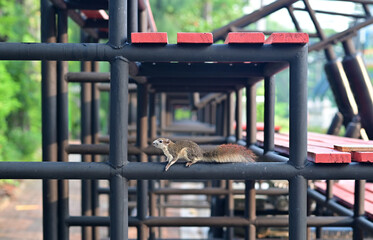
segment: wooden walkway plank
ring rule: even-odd
[[[230,32],[227,37],[225,41],[225,44],[263,44],[265,41],[265,37],[263,33],[259,32]]]
[[[320,145],[308,145],[307,150],[307,160],[311,161],[315,163],[351,163],[351,154],[338,151],[331,148],[323,147]],[[288,155],[289,153],[289,136],[284,134],[275,134],[275,150],[280,153]],[[264,132],[257,132],[257,139],[260,144],[264,144]]]
[[[309,42],[309,37],[307,33],[273,33],[266,39],[265,44],[305,44]]]
[[[190,33],[181,32],[177,33],[177,43],[180,44],[213,44],[213,37],[212,33]]]
[[[340,183],[335,183],[333,186],[333,194],[338,200],[340,202],[346,206],[350,208],[352,208],[354,204],[354,181],[340,181]],[[372,192],[366,190],[368,185],[368,189],[372,188],[371,183],[367,183],[366,186],[365,199],[364,204],[366,215],[371,219],[373,219],[373,211]],[[316,189],[317,189],[322,192],[325,193],[326,189],[326,182],[315,182]],[[350,183],[347,182],[352,182]]]
[[[163,32],[137,32],[135,33],[131,33],[131,40],[133,44],[142,44],[144,43],[149,44],[153,43],[154,44],[167,44],[168,42],[167,33]]]

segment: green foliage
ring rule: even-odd
[[[39,152],[41,141],[41,130],[40,75],[40,62],[6,61],[0,61],[0,161],[34,160]],[[10,1],[0,0],[0,41],[17,42],[34,42],[39,40],[39,3],[31,0],[15,1]]]
[[[212,30],[222,26],[243,15],[243,8],[248,2],[244,0],[196,0],[192,1],[178,0],[158,0],[154,1],[150,1],[156,24],[159,32],[167,32],[170,43],[176,43],[176,32],[211,32]]]

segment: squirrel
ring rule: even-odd
[[[165,172],[175,163],[181,158],[187,160],[186,167],[189,167],[194,164],[201,161],[208,162],[226,163],[231,162],[255,162],[256,156],[252,151],[242,146],[234,144],[226,144],[220,145],[216,148],[210,151],[203,152],[203,151],[195,142],[188,140],[182,140],[173,142],[169,139],[165,138],[159,138],[153,141],[153,145],[157,148],[161,149],[167,158],[168,163],[165,168]]]

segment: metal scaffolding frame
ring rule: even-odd
[[[109,0],[109,40],[107,44],[93,43],[67,43],[67,9],[57,9],[47,0],[41,0],[42,20],[42,43],[0,43],[0,60],[42,60],[42,106],[43,162],[0,162],[0,178],[23,179],[43,179],[43,226],[45,239],[68,239],[70,226],[83,226],[82,235],[84,239],[97,239],[97,231],[86,227],[109,226],[111,239],[128,239],[128,226],[137,226],[139,239],[147,239],[148,227],[177,226],[245,227],[245,239],[255,239],[257,226],[289,226],[289,239],[306,239],[308,226],[354,226],[354,239],[362,239],[361,229],[373,231],[373,224],[364,217],[363,198],[363,182],[359,182],[356,209],[352,212],[342,208],[334,202],[307,188],[307,180],[326,179],[352,179],[359,180],[372,179],[373,165],[358,163],[342,165],[319,165],[307,162],[307,44],[223,45],[214,44],[209,46],[168,44],[164,45],[131,44],[128,33],[137,31],[137,0]],[[210,165],[201,163],[187,169],[177,163],[167,172],[163,171],[164,163],[147,162],[147,156],[162,154],[148,147],[148,141],[155,137],[155,94],[167,91],[183,91],[192,89],[183,87],[186,83],[194,85],[194,90],[212,92],[222,92],[227,101],[226,112],[233,113],[232,92],[237,95],[235,118],[240,127],[242,88],[246,88],[247,116],[246,145],[260,156],[264,162]],[[245,212],[243,217],[225,216],[214,216],[207,218],[179,218],[148,216],[148,196],[167,193],[154,189],[148,193],[148,180],[245,180]],[[288,158],[274,153],[274,80],[273,75],[289,65],[290,85],[290,153]],[[289,181],[289,217],[276,217],[256,216],[254,180],[284,179]],[[82,138],[84,145],[68,145],[67,85],[67,81],[89,82],[82,90],[82,102],[87,102],[82,114]],[[99,145],[97,121],[98,100],[97,82],[110,82],[110,140],[108,145]],[[264,79],[265,85],[265,110],[264,149],[256,147],[256,100],[255,83]],[[67,179],[84,179],[84,207],[82,216],[69,216]],[[137,137],[135,146],[128,146],[129,93],[130,81],[137,83]],[[93,66],[92,73],[98,68],[89,61],[106,61],[110,63],[110,74],[89,73],[67,74],[66,61],[86,61],[86,71]],[[320,202],[344,214],[340,217],[329,217],[307,216],[307,194],[311,195]],[[79,163],[67,162],[68,153],[95,154],[109,154],[109,162],[98,162],[95,158]],[[100,190],[110,195],[109,217],[94,216],[97,205],[97,195]],[[230,128],[234,114],[226,114],[227,118],[221,121],[219,127],[226,127],[225,133],[213,138],[195,138],[203,142],[220,141],[234,132]],[[231,209],[234,191],[229,182],[225,189],[213,188],[210,193],[206,190],[204,194],[224,194],[228,196]],[[138,217],[128,217],[129,196],[137,192]],[[192,80],[184,78],[167,79],[167,72],[173,72],[173,76],[189,73]],[[98,189],[97,179],[109,180],[109,189]],[[128,162],[128,155],[137,155],[141,162]],[[138,180],[137,189],[128,187],[128,180]],[[236,127],[235,140],[241,140],[242,129]],[[222,111],[220,117],[224,116],[222,99],[215,111]],[[148,105],[152,110],[149,125],[146,110]],[[149,88],[147,84],[151,84],[151,93],[148,100]],[[58,22],[56,30],[55,17],[57,13]],[[138,78],[147,77],[147,83]],[[233,235],[228,229],[227,238]],[[214,86],[208,82],[214,78]],[[191,75],[190,67],[196,70]],[[231,79],[225,74],[229,70]],[[151,130],[148,137],[148,125]],[[172,193],[179,191],[170,189]],[[220,62],[214,64],[205,62]]]

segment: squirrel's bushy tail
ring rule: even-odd
[[[243,146],[234,144],[224,144],[219,146],[215,149],[211,151],[204,152],[202,161],[211,162],[227,163],[230,162],[255,162],[256,156],[252,151],[248,149]]]

